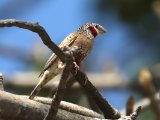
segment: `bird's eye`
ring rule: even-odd
[[[94,26],[97,28],[98,28],[98,25]]]

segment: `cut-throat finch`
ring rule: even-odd
[[[65,47],[71,48],[75,47],[79,49],[80,51],[76,57],[76,61],[78,65],[85,59],[88,54],[92,49],[95,37],[106,32],[106,29],[101,26],[101,25],[94,23],[86,23],[77,30],[76,31],[72,33],[63,40],[59,46],[61,50],[64,50]],[[39,92],[45,84],[59,74],[62,73],[63,69],[64,69],[64,65],[58,57],[53,53],[48,60],[43,70],[40,75],[39,79],[40,79],[38,84],[37,85],[31,93],[29,97],[29,99],[33,99]]]

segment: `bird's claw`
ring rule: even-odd
[[[80,68],[75,61],[74,63],[73,61],[75,72],[76,75],[78,70],[79,72]]]

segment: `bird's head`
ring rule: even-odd
[[[103,27],[100,25],[96,23],[87,23],[85,24],[80,28],[79,29],[89,30],[92,34],[95,38],[96,36],[104,33],[108,31]]]

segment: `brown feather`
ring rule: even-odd
[[[65,46],[69,46],[70,47],[74,42],[78,36],[77,34],[73,33],[72,33],[64,39],[60,44],[59,46],[61,49],[62,50],[63,50]],[[44,73],[44,71],[48,69],[53,63],[54,65],[54,60],[55,62],[57,58],[58,60],[57,54],[56,56],[54,52],[50,57],[46,63],[46,64],[44,68],[40,74],[39,75],[40,78]]]

